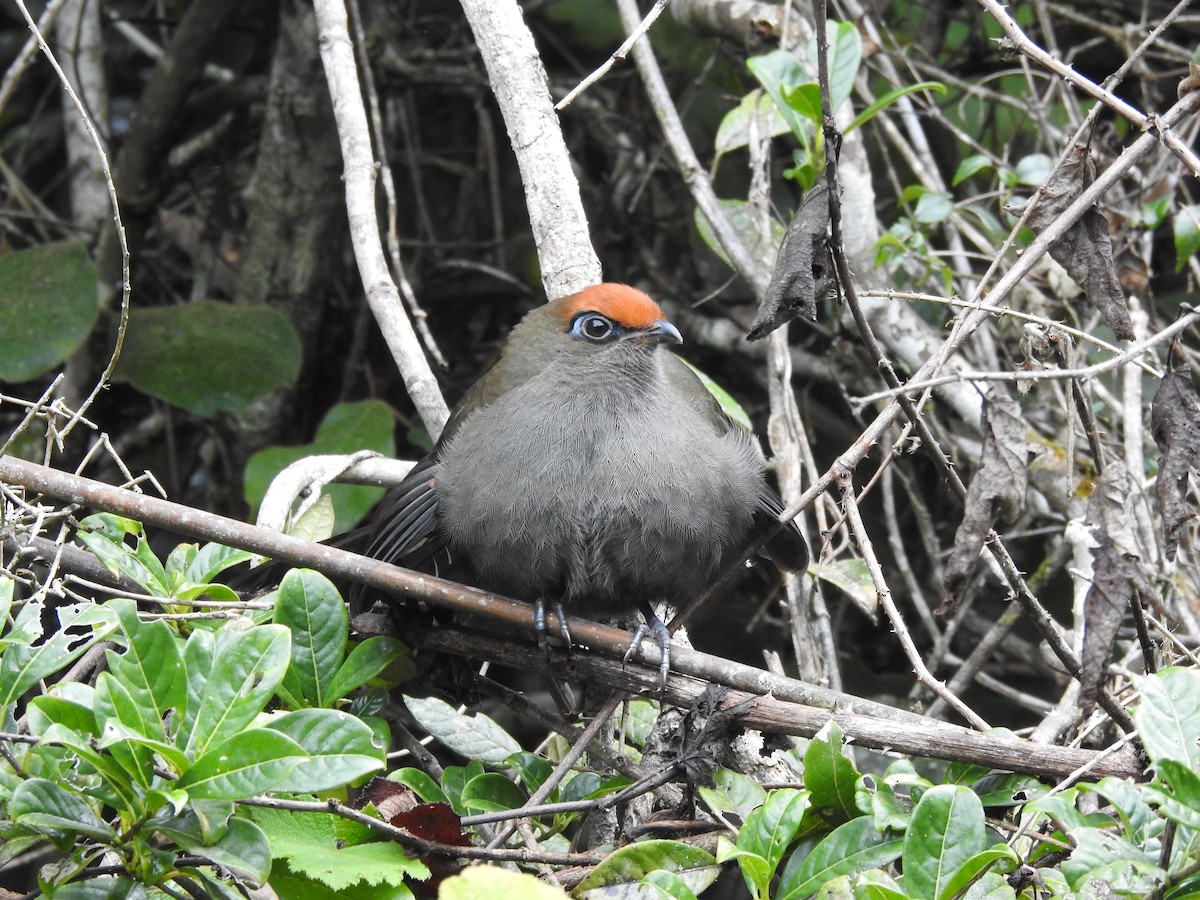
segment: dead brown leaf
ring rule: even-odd
[[[1153,589],[1141,567],[1129,502],[1131,489],[1128,471],[1119,459],[1107,464],[1089,500],[1085,521],[1092,529],[1097,545],[1092,550],[1094,564],[1092,582],[1084,601],[1084,629],[1081,659],[1081,702],[1087,706],[1094,704],[1104,680],[1112,653],[1112,645],[1135,591],[1148,600],[1153,594]]]
[[[1023,506],[1026,492],[1029,451],[1020,405],[993,387],[986,396],[982,421],[984,444],[980,466],[968,487],[963,519],[955,535],[955,546],[944,572],[944,598],[936,613],[943,614],[953,611],[961,600],[989,531],[997,519],[1009,522],[1015,519]]]
[[[1187,366],[1171,371],[1164,377],[1152,401],[1151,425],[1153,438],[1162,455],[1155,485],[1155,493],[1161,508],[1166,559],[1174,559],[1183,525],[1198,513],[1188,499],[1188,479],[1190,470],[1200,471],[1200,398]]]
[[[1084,292],[1090,302],[1101,312],[1112,331],[1118,338],[1132,339],[1134,334],[1125,296],[1115,270],[1108,224],[1097,207],[1092,207],[1050,247],[1049,253],[1068,273]],[[1064,163],[1043,185],[1027,223],[1034,232],[1040,233],[1065,211],[1096,178],[1095,165],[1088,147],[1077,144]]]
[[[817,314],[817,302],[835,289],[833,259],[826,240],[829,218],[828,190],[824,184],[818,184],[808,191],[788,227],[779,250],[774,271],[747,337],[751,341],[761,339],[785,323],[800,316],[814,321]]]

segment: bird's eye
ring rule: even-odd
[[[571,330],[575,336],[596,342],[604,341],[614,333],[614,325],[608,318],[596,313],[590,313],[579,317],[575,322]]]

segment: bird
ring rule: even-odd
[[[751,435],[729,418],[695,372],[669,349],[684,342],[655,299],[624,283],[601,283],[530,310],[511,331],[494,366],[469,388],[450,416],[434,448],[380,504],[371,529],[367,556],[399,564],[419,546],[424,557],[443,547],[465,564],[476,587],[532,602],[538,641],[545,647],[547,606],[557,612],[562,636],[570,646],[569,616],[630,620],[643,612],[626,660],[649,630],[660,648],[660,686],[668,677],[670,637],[652,604],[677,608],[700,593],[762,531],[777,522],[783,504],[765,478],[765,459]],[[807,565],[807,551],[797,525],[791,523],[768,540],[762,554],[792,572]]]

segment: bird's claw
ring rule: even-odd
[[[546,604],[543,600],[539,599],[534,602],[534,628],[536,633],[538,646],[544,654],[549,654],[549,646],[547,638],[546,611]],[[552,610],[558,621],[559,634],[569,651],[572,645],[572,640],[562,602],[553,604]]]
[[[648,635],[652,636],[658,645],[660,651],[659,674],[659,693],[665,692],[670,669],[670,652],[671,636],[666,627],[656,615],[649,614],[649,622],[639,623],[632,639],[623,657],[623,663],[628,664],[639,646],[642,639]]]

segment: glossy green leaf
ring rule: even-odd
[[[1176,760],[1161,759],[1154,764],[1159,777],[1152,783],[1142,788],[1151,802],[1157,807],[1163,816],[1194,831],[1200,832],[1200,774]]]
[[[676,873],[662,869],[658,869],[647,874],[642,880],[641,885],[653,888],[658,892],[659,896],[671,900],[696,900],[696,894],[683,878]]]
[[[991,158],[983,154],[976,154],[964,158],[956,170],[952,180],[952,186],[957,186],[968,178],[992,166]]]
[[[804,816],[811,804],[808,790],[782,789],[769,792],[765,803],[747,817],[737,836],[736,848],[763,859],[763,866],[739,862],[751,893],[762,892],[772,878],[788,847],[795,838]]]
[[[253,886],[264,884],[271,870],[271,848],[266,835],[258,825],[244,818],[234,815],[228,822],[228,828],[220,839],[212,843],[197,842],[185,840],[180,841],[181,848],[207,858]]]
[[[793,134],[806,146],[812,140],[813,126],[802,117],[789,105],[784,96],[784,90],[812,80],[798,59],[791,53],[781,48],[766,54],[749,58],[746,65],[763,87]]]
[[[963,786],[937,785],[923,794],[915,809],[903,842],[904,889],[913,896],[939,899],[955,874],[966,861],[985,848],[983,806],[976,794]]]
[[[698,785],[697,789],[707,806],[719,812],[736,814],[743,821],[755,809],[761,806],[765,801],[767,793],[754,778],[726,768],[719,768],[712,774],[713,786]]]
[[[58,620],[58,629],[37,645],[25,642],[41,635],[40,617],[44,604],[35,600],[25,603],[14,626],[0,642],[0,710],[4,709],[40,680],[64,668],[113,631],[116,626],[116,617],[106,608],[86,603],[65,605],[57,608],[54,613]]]
[[[853,599],[855,603],[861,610],[873,611],[878,605],[878,594],[866,564],[862,559],[842,559],[812,567],[815,577],[832,585]]]
[[[348,636],[348,617],[343,600],[334,585],[321,573],[308,569],[291,569],[284,575],[274,607],[274,622],[289,629],[291,633],[291,661],[282,683],[286,690],[309,706],[330,707],[337,698],[330,693],[330,687],[344,659]]]
[[[828,882],[838,877],[886,866],[901,855],[903,844],[901,839],[882,834],[876,830],[870,818],[862,816],[843,824],[819,840],[809,853],[803,856],[798,852],[789,860],[781,876],[777,896],[782,900],[791,900],[811,895]]]
[[[650,872],[661,869],[676,873],[697,895],[715,880],[720,870],[713,856],[700,848],[685,843],[667,840],[650,840],[627,845],[609,855],[586,876],[576,889],[577,896],[587,897],[591,891],[604,890],[607,895],[636,887]]]
[[[879,97],[855,117],[846,127],[843,133],[848,134],[865,124],[881,111],[893,104],[902,97],[925,90],[931,90],[944,95],[947,91],[946,87],[939,82],[926,81],[894,89]]]
[[[855,803],[855,793],[860,775],[843,751],[843,732],[836,722],[831,720],[810,742],[804,756],[804,783],[810,794],[810,805],[820,811],[824,818],[840,822],[860,815]]]
[[[430,776],[420,769],[409,767],[405,767],[388,774],[388,779],[404,784],[413,790],[424,803],[450,803],[442,788]]]
[[[409,680],[403,676],[406,672],[409,678],[415,675],[415,668],[409,658],[409,650],[405,645],[393,638],[382,636],[372,636],[354,646],[337,671],[328,688],[328,696],[333,701],[341,700],[355,690],[378,676],[387,669],[389,676],[396,676],[396,670],[400,671],[402,680]],[[396,665],[401,661],[407,661],[408,665]]]
[[[162,720],[172,708],[180,715],[186,712],[186,677],[179,640],[175,631],[164,621],[142,623],[138,618],[136,606],[132,601],[117,599],[108,604],[116,613],[126,640],[126,650],[122,653],[109,652],[106,657],[109,670],[119,679],[136,703],[156,725],[146,736],[162,738]]]
[[[246,727],[271,699],[287,668],[290,657],[291,636],[287,629],[278,625],[263,625],[241,632],[227,627],[215,634],[210,663],[204,668],[194,668],[193,661],[204,665],[204,655],[194,660],[198,653],[191,653],[193,640],[203,645],[202,631],[193,632],[184,651],[188,672],[189,722],[185,723],[188,751],[196,757]]]
[[[82,345],[94,326],[99,314],[97,278],[95,268],[83,244],[79,240],[46,244],[28,249],[9,252],[0,257],[0,348],[0,382],[18,383],[30,380],[48,372],[66,360]]]
[[[714,141],[714,148],[718,158],[725,153],[745,146],[749,143],[752,125],[760,138],[767,135],[778,136],[790,132],[788,124],[769,95],[760,89],[755,89],[743,97],[737,106],[726,114],[719,125]]]
[[[855,78],[861,62],[862,54],[862,40],[857,28],[852,22],[838,21],[826,21],[826,30],[828,49],[828,58],[830,103],[832,111],[836,114],[841,105],[848,99],[853,91]],[[809,55],[814,71],[816,71],[817,56],[814,48]]]
[[[113,841],[116,837],[115,830],[95,814],[92,809],[78,794],[45,779],[31,778],[22,782],[13,793],[6,809],[14,822],[48,834],[79,834],[101,841]]]
[[[283,734],[295,741],[307,754],[275,788],[275,790],[312,793],[330,790],[358,780],[385,767],[386,750],[367,723],[345,712],[325,709],[306,709],[273,716],[266,720],[267,727]]]
[[[220,800],[241,800],[274,788],[283,782],[296,766],[307,759],[308,755],[298,743],[280,732],[265,727],[242,730],[223,741],[212,746],[209,751],[197,759],[175,783],[175,788],[187,790],[191,797]]]
[[[295,383],[301,360],[300,340],[286,315],[267,305],[234,304],[212,300],[198,300],[190,303],[137,309],[131,317],[124,348],[113,379],[130,383],[143,392],[201,416],[210,417],[222,412],[242,412],[254,401],[271,391]]]
[[[485,773],[468,781],[464,786],[459,799],[465,809],[475,812],[488,812],[515,809],[525,804],[528,799],[528,795],[508,779],[497,773]]]
[[[961,864],[942,889],[937,900],[952,900],[981,879],[990,869],[1000,868],[1005,872],[1011,871],[1021,864],[1021,859],[1013,849],[1001,842],[970,857]]]
[[[495,865],[472,866],[443,882],[438,892],[438,900],[564,900],[567,896],[562,890],[544,882],[530,873],[510,871]],[[578,895],[585,898],[589,895],[585,892]]]
[[[1171,667],[1156,674],[1134,679],[1143,699],[1134,712],[1134,721],[1152,763],[1162,759],[1174,759],[1194,769],[1200,768],[1200,672],[1193,668]]]

